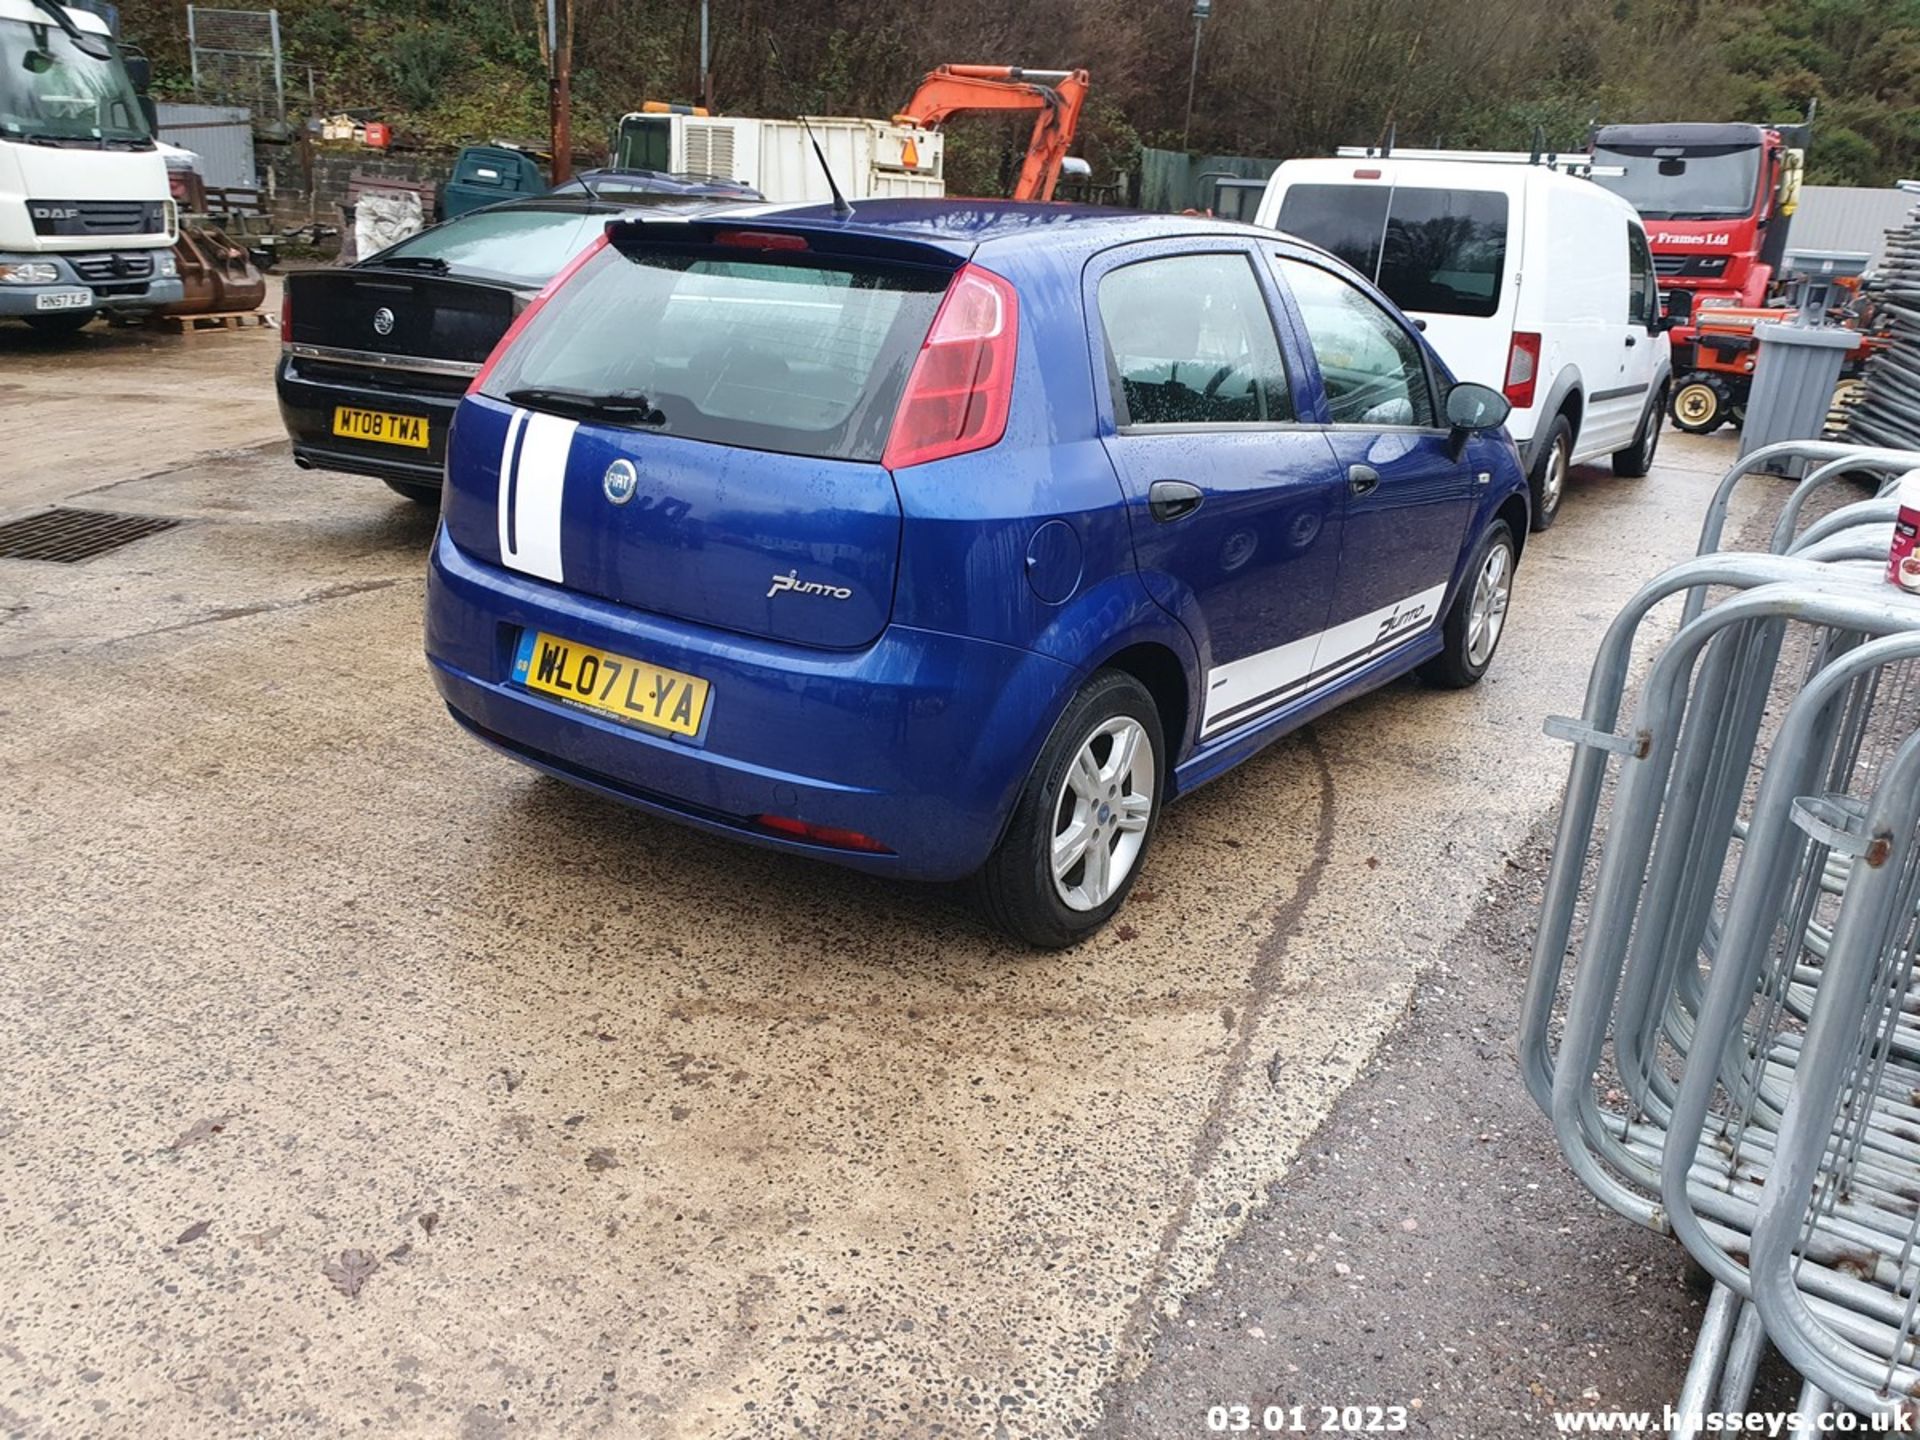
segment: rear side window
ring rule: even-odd
[[[481,210],[413,236],[381,254],[380,259],[404,257],[443,259],[456,272],[537,285],[549,280],[605,228],[606,215],[530,209]]]
[[[1486,318],[1498,311],[1504,270],[1509,204],[1503,193],[1396,186],[1354,185],[1295,185],[1284,194],[1277,227],[1328,250],[1378,285],[1401,309]]]
[[[1370,279],[1377,277],[1391,191],[1387,185],[1294,185],[1285,192],[1278,218],[1278,228],[1327,250]]]
[[[1506,246],[1508,202],[1504,193],[1397,187],[1393,194],[1376,284],[1401,309],[1484,318],[1498,310]]]
[[[935,270],[808,258],[790,261],[717,255],[713,250],[646,249],[629,254],[609,245],[544,307],[486,382],[488,392],[503,398],[522,388],[549,388],[598,395],[643,396],[654,412],[645,425],[661,433],[749,448],[824,458],[878,461],[909,372],[951,277]]]
[[[1267,304],[1247,257],[1237,252],[1172,256],[1141,261],[1113,270],[1100,280],[1098,302],[1123,424],[1251,424],[1293,420],[1285,370]]]

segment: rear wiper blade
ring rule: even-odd
[[[529,408],[567,414],[629,419],[643,425],[654,426],[665,424],[666,416],[653,406],[645,394],[632,389],[600,393],[564,387],[523,387],[507,392],[506,398],[511,402]]]
[[[374,262],[384,268],[399,268],[416,269],[437,273],[448,273],[451,269],[450,263],[442,257],[426,255],[401,255]]]

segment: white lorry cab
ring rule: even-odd
[[[1633,206],[1591,181],[1517,155],[1469,152],[1395,152],[1387,158],[1344,152],[1337,158],[1288,160],[1273,173],[1262,198],[1256,222],[1321,245],[1373,282],[1419,326],[1457,378],[1501,387],[1513,408],[1508,424],[1530,478],[1533,529],[1545,529],[1557,517],[1571,466],[1606,458],[1622,476],[1642,476],[1652,467],[1671,377],[1670,350],[1648,240]]]
[[[0,0],[0,317],[16,317],[44,330],[75,330],[101,311],[142,312],[179,300],[183,293],[172,252],[178,225],[167,172],[121,50],[100,16],[44,0]]]

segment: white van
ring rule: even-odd
[[[1533,529],[1546,529],[1558,513],[1570,466],[1610,456],[1615,474],[1642,477],[1653,465],[1672,367],[1651,254],[1639,216],[1627,202],[1592,182],[1526,159],[1459,152],[1442,159],[1405,156],[1291,160],[1280,165],[1268,182],[1255,220],[1330,250],[1376,284],[1419,325],[1456,377],[1501,387],[1514,408],[1507,426],[1519,447],[1533,490]]]

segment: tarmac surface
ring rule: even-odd
[[[1558,527],[1529,543],[1501,656],[1480,688],[1444,695],[1405,681],[1346,706],[1172,809],[1123,921],[1073,953],[1036,956],[996,941],[948,891],[903,887],[737,847],[582,796],[486,752],[454,728],[427,682],[418,633],[430,515],[366,479],[296,470],[272,434],[272,334],[57,346],[0,336],[8,454],[54,439],[66,448],[0,480],[0,520],[55,502],[181,519],[180,527],[76,566],[0,560],[0,1054],[0,1431],[31,1436],[368,1434],[908,1437],[1203,1433],[1204,1412],[1118,1388],[1219,1290],[1221,1260],[1404,1015],[1421,977],[1455,956],[1558,794],[1568,755],[1539,722],[1578,709],[1590,648],[1624,596],[1692,546],[1703,504],[1733,447],[1668,434],[1656,474],[1636,482],[1579,471]],[[1498,1061],[1430,1070],[1432,1146],[1463,1146],[1454,1094],[1517,1088],[1501,1005],[1483,1016]],[[1523,1406],[1522,1368],[1492,1372],[1470,1406]],[[1587,1249],[1603,1269],[1640,1244],[1595,1221]],[[51,391],[88,398],[64,423],[42,416]],[[1318,1326],[1315,1291],[1300,1291],[1293,1323]]]

